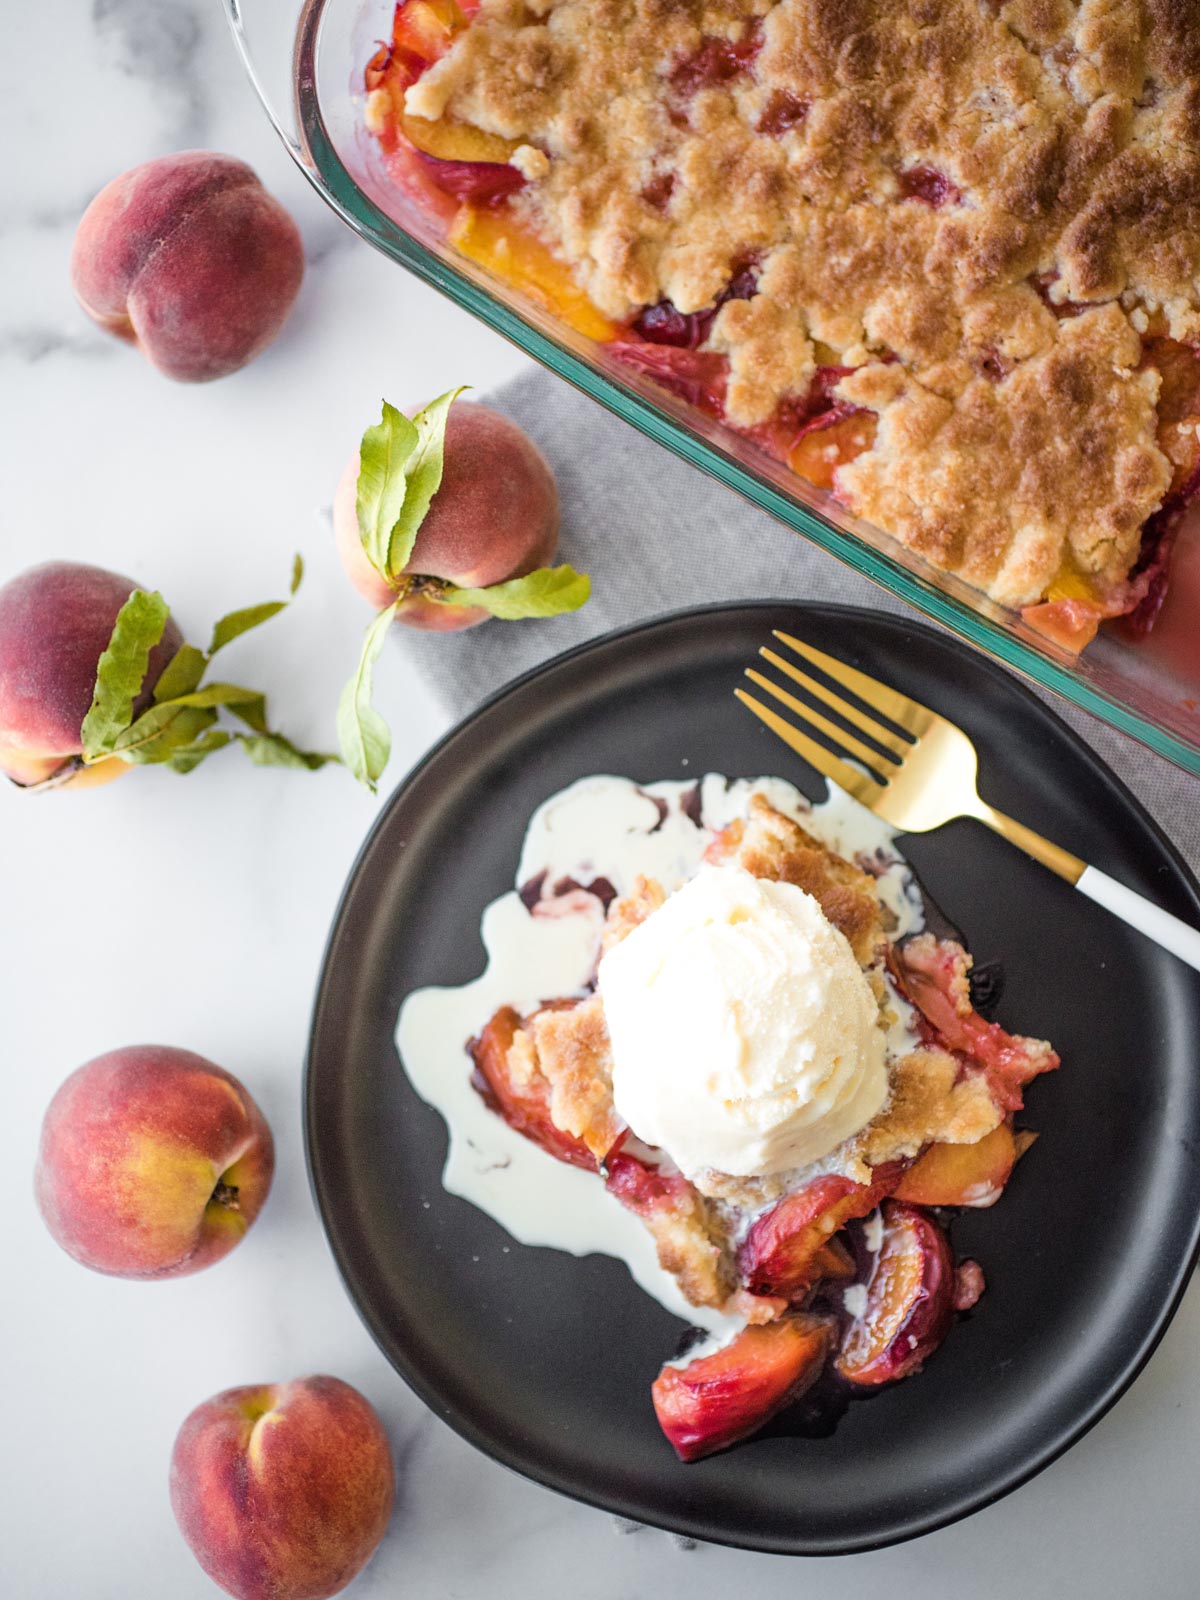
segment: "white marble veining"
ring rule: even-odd
[[[375,806],[335,770],[312,777],[252,770],[229,753],[185,781],[150,770],[89,796],[35,799],[0,790],[0,992],[4,1060],[0,1163],[6,1182],[0,1326],[0,1594],[11,1600],[205,1600],[216,1593],[180,1540],[166,1501],[166,1462],[177,1425],[193,1404],[226,1385],[328,1369],[361,1386],[388,1420],[401,1469],[397,1514],[381,1554],[350,1592],[359,1600],[408,1595],[426,1600],[649,1600],[656,1595],[714,1600],[760,1587],[856,1600],[981,1600],[1018,1587],[1024,1598],[1192,1593],[1200,1548],[1194,1505],[1200,1431],[1200,1299],[1193,1291],[1145,1376],[1090,1437],[1032,1484],[966,1523],[897,1550],[835,1562],[799,1563],[708,1548],[686,1553],[653,1531],[620,1536],[610,1519],[520,1480],[476,1453],[422,1407],[381,1359],[339,1288],[309,1197],[301,1150],[298,1084],[312,989],[335,896]],[[0,577],[51,556],[90,558],[160,585],[196,634],[224,608],[280,592],[293,548],[309,558],[309,579],[294,612],[230,650],[229,673],[271,689],[280,724],[311,742],[330,741],[337,690],[355,655],[364,610],[337,575],[319,510],[381,394],[406,404],[464,379],[484,388],[520,370],[522,357],[344,233],[291,168],[244,82],[216,0],[54,0],[5,8],[0,104],[5,156],[0,234]],[[93,1053],[142,1038],[191,1045],[239,1072],[261,1100],[279,1139],[277,1188],[254,1234],[226,1263],[191,1280],[142,1286],[86,1274],[53,1246],[33,1211],[29,1178],[41,1112],[61,1077]],[[192,144],[244,155],[299,216],[309,252],[309,275],[285,338],[246,373],[207,388],[174,387],[82,319],[65,281],[69,240],[80,209],[103,182],[137,160]],[[432,701],[392,650],[379,667],[381,699],[396,731],[392,783],[440,730]]]

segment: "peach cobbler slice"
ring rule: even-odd
[[[663,1152],[640,1143],[613,1105],[613,1050],[600,993],[549,1002],[525,1017],[503,1007],[470,1044],[475,1085],[492,1109],[553,1157],[594,1172],[615,1200],[639,1216],[654,1238],[660,1263],[692,1304],[732,1313],[748,1325],[732,1342],[683,1366],[667,1364],[653,1389],[662,1428],[685,1460],[745,1438],[831,1364],[840,1380],[862,1388],[915,1372],[983,1285],[975,1263],[956,1264],[944,1228],[924,1207],[991,1205],[1033,1136],[1012,1128],[1026,1083],[1059,1063],[1046,1042],[1012,1035],[975,1012],[970,995],[971,959],[959,944],[923,933],[896,944],[888,938],[894,919],[869,872],[838,855],[756,793],[745,816],[712,837],[705,860],[804,890],[847,942],[877,1001],[881,1028],[907,1018],[906,1046],[890,1052],[886,1100],[877,1114],[816,1168],[745,1177],[707,1168],[684,1175]],[[643,877],[629,894],[611,901],[604,920],[601,950],[610,951],[665,906],[662,886]]]

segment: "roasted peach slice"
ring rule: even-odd
[[[1059,1058],[1047,1042],[1013,1034],[979,1016],[969,1001],[968,959],[960,944],[924,934],[895,947],[891,967],[901,989],[927,1022],[933,1039],[947,1049],[964,1056],[986,1075],[992,1096],[999,1109],[1008,1114],[1023,1108],[1023,1087],[1037,1075],[1058,1068]]]
[[[441,57],[455,37],[467,24],[467,15],[455,0],[403,0],[396,8],[393,30],[393,43],[397,50],[410,54],[426,64],[431,64]]]
[[[919,201],[937,210],[946,204],[959,205],[964,197],[962,191],[946,174],[931,166],[918,164],[903,170],[896,175],[902,198]]]
[[[606,1157],[605,1186],[626,1208],[643,1217],[656,1209],[673,1208],[688,1200],[695,1192],[689,1181],[679,1172],[653,1165],[619,1151]]]
[[[641,338],[651,343],[692,350],[698,349],[707,339],[713,323],[721,308],[730,301],[752,299],[756,293],[759,273],[757,259],[751,258],[734,272],[727,286],[709,308],[691,313],[680,312],[671,301],[665,300],[645,308],[632,322],[631,327]]]
[[[871,1386],[900,1379],[917,1370],[943,1340],[954,1317],[957,1282],[953,1254],[944,1232],[924,1210],[891,1199],[883,1205],[883,1238],[866,1291],[866,1309],[850,1323],[835,1364],[840,1375],[852,1383]]]
[[[414,145],[413,154],[431,183],[444,194],[474,206],[488,206],[516,192],[524,186],[525,180],[516,168],[502,161],[453,159],[435,156]]]
[[[676,62],[670,76],[671,85],[683,99],[688,99],[701,89],[729,83],[747,72],[762,47],[762,33],[760,24],[753,21],[742,40],[736,42],[720,36],[706,37],[693,52]]]
[[[813,1259],[813,1282],[827,1281],[844,1282],[856,1276],[856,1265],[853,1255],[839,1237],[833,1236],[817,1252]]]
[[[567,265],[554,256],[547,247],[501,210],[488,210],[465,204],[460,210],[449,233],[450,241],[460,252],[511,283],[578,332],[603,343],[616,337],[617,326],[604,318],[573,279]]]
[[[837,470],[871,447],[875,441],[878,419],[873,412],[841,404],[806,426],[789,451],[787,461],[791,470],[817,488],[833,489]]]
[[[825,1272],[824,1248],[847,1221],[867,1215],[889,1194],[903,1171],[903,1163],[891,1162],[877,1168],[873,1182],[863,1185],[839,1175],[826,1175],[787,1195],[754,1222],[738,1251],[738,1266],[744,1284],[753,1294],[801,1299]]]
[[[689,1462],[723,1449],[757,1432],[774,1414],[809,1387],[822,1370],[832,1345],[833,1325],[829,1319],[801,1314],[743,1330],[725,1347],[682,1366],[666,1364],[651,1389],[659,1425],[681,1459]]]
[[[920,1205],[985,1208],[995,1203],[1008,1180],[1018,1157],[1033,1139],[1031,1135],[1015,1136],[1009,1122],[1003,1122],[975,1144],[933,1143],[902,1176],[893,1193],[894,1199]]]
[[[426,155],[445,161],[491,164],[504,164],[518,146],[516,142],[464,123],[445,118],[434,121],[404,111],[400,119],[402,130],[411,144]]]
[[[557,1127],[550,1116],[549,1085],[533,1060],[513,1060],[512,1047],[522,1019],[511,1006],[498,1010],[468,1047],[474,1066],[472,1084],[485,1102],[513,1128],[559,1160],[592,1171],[598,1170],[595,1158],[584,1143]]]
[[[615,359],[648,377],[665,389],[708,415],[723,418],[729,366],[728,358],[721,353],[633,340],[614,340],[608,344],[608,352]]]

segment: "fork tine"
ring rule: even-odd
[[[837,713],[901,760],[913,750],[911,743],[854,707],[803,671],[767,647],[761,647],[759,653],[763,658],[832,708]],[[879,758],[873,751],[871,758],[859,757],[873,762]]]
[[[891,763],[876,751],[869,748],[847,731],[835,725],[815,709],[798,700],[788,692],[754,669],[746,668],[745,676],[794,712],[799,719],[826,735],[844,753],[865,764],[885,778]]]
[[[791,748],[823,775],[831,779],[858,801],[869,808],[873,808],[883,793],[881,786],[840,760],[829,751],[743,690],[738,688],[733,692],[744,705]]]
[[[786,633],[773,629],[774,636],[898,725],[918,738],[935,721],[936,713],[836,658],[826,654]]]

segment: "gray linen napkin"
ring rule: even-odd
[[[508,680],[582,641],[663,612],[708,602],[760,598],[834,601],[902,613],[912,610],[822,552],[548,373],[537,370],[489,395],[488,402],[509,415],[536,440],[555,470],[563,500],[562,557],[593,577],[593,597],[581,611],[567,617],[518,624],[492,623],[455,635],[396,630],[406,651],[454,717],[462,716]],[[1200,872],[1200,782],[1094,718],[1045,693],[1044,697],[1116,771],[1153,814],[1195,870]]]

